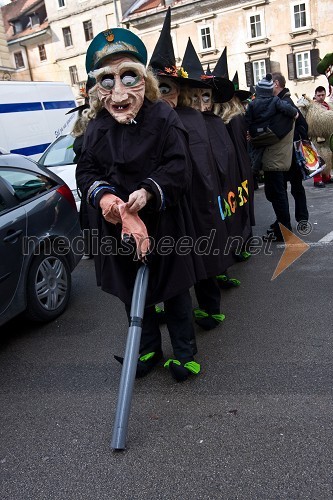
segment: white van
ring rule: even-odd
[[[37,160],[50,144],[59,136],[70,133],[77,117],[77,112],[66,115],[69,110],[77,106],[72,89],[69,85],[59,82],[40,82],[0,81],[0,148],[9,152],[21,154]]]

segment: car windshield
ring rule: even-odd
[[[69,135],[59,137],[56,141],[54,141],[41,157],[38,163],[44,165],[45,167],[60,166],[74,164],[74,160],[75,154],[73,148],[74,137],[69,134]]]

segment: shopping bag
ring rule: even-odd
[[[321,172],[326,166],[324,161],[319,155],[312,141],[303,139],[294,142],[294,146],[297,165],[298,165],[301,171],[304,180],[311,178],[315,175]]]

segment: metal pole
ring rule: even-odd
[[[132,299],[130,315],[130,323],[121,375],[116,413],[111,444],[112,450],[124,450],[126,445],[126,437],[132,397],[137,365],[142,327],[142,323],[149,275],[148,267],[144,264],[138,270],[135,282]]]

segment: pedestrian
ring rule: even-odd
[[[309,215],[307,205],[306,195],[303,183],[303,177],[300,169],[297,164],[295,150],[293,149],[292,159],[290,169],[283,173],[286,192],[287,190],[287,183],[290,182],[291,189],[291,193],[294,199],[295,205],[295,218],[297,222],[308,221]],[[295,121],[294,135],[293,140],[298,141],[304,139],[308,139],[308,128],[306,120],[291,98],[290,92],[286,85],[285,77],[280,72],[275,72],[271,75],[274,83],[273,94],[297,109],[298,115]],[[277,226],[277,221],[274,221],[271,225],[270,229],[274,230]]]
[[[319,155],[323,157],[326,167],[324,171],[317,174],[313,177],[314,187],[323,188],[328,184],[333,183],[333,180],[331,176],[331,171],[333,167],[333,156],[328,143],[328,138],[332,133],[332,126],[327,131],[324,123],[324,127],[325,135],[321,129],[321,123],[316,123],[317,122],[311,123],[313,131],[313,135],[312,139],[314,144],[318,151]],[[315,90],[314,99],[314,103],[318,106],[321,111],[333,111],[333,106],[331,107],[326,101],[326,89],[322,86],[318,86]],[[319,122],[321,120],[321,114],[317,112],[316,116]]]
[[[255,164],[257,169],[264,171],[265,193],[267,200],[271,202],[276,218],[277,224],[272,228],[273,232],[268,236],[276,241],[284,241],[279,223],[292,232],[289,209],[288,195],[285,188],[284,172],[289,170],[291,165],[293,150],[294,122],[298,115],[297,109],[273,95],[274,83],[271,74],[267,74],[263,79],[258,82],[255,88],[255,99],[248,103],[245,115],[250,136],[250,145],[256,159]]]
[[[176,113],[165,103],[159,99],[160,95],[156,78],[146,67],[147,59],[146,47],[137,35],[124,28],[113,28],[98,34],[89,45],[86,57],[87,74],[96,80],[96,84],[90,91],[90,104],[93,118],[88,124],[77,169],[77,182],[83,194],[98,213],[99,218],[101,271],[97,279],[103,290],[116,296],[122,301],[129,316],[135,278],[140,263],[135,255],[147,259],[150,271],[137,370],[137,377],[145,376],[163,359],[161,334],[154,305],[160,302],[165,303],[166,321],[174,354],[164,365],[178,382],[186,380],[190,374],[199,374],[201,365],[194,360],[191,341],[194,337],[191,299],[189,288],[205,274],[201,267],[201,261],[190,244],[196,239],[185,193],[190,189],[192,171],[186,133]],[[142,234],[149,234],[149,248],[146,239],[137,237],[137,253],[131,242],[123,241],[121,224],[114,224],[125,213],[136,220],[140,226]],[[181,252],[177,243],[184,244]]]
[[[89,112],[89,98],[88,93],[94,84],[94,80],[88,78],[85,87],[83,91],[84,103],[72,109],[68,112],[66,114],[77,112],[78,114],[72,129],[71,134],[74,137],[73,148],[75,155],[73,159],[73,163],[77,164],[80,156],[84,137],[84,134],[90,119]],[[96,226],[95,221],[95,212],[87,203],[85,197],[81,198],[79,213],[79,219],[84,241],[84,252],[83,259],[90,259],[93,257],[92,250],[92,238],[91,229]]]

